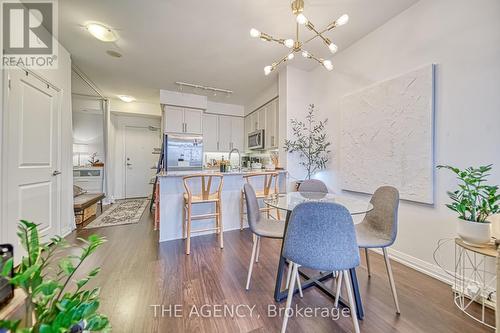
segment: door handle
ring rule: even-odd
[[[184,131],[186,134],[187,130],[187,123],[184,123],[185,129]]]
[[[53,170],[52,176],[56,176],[62,173],[60,172],[62,171],[55,170],[54,172]]]

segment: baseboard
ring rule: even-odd
[[[444,272],[443,269],[436,265],[427,262],[391,248],[389,248],[388,251],[390,258],[395,261],[413,269],[436,279],[449,285],[454,285],[454,280],[453,278],[454,272],[446,271],[449,273]],[[382,251],[379,249],[370,249],[373,251],[382,255]]]

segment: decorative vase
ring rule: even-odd
[[[485,247],[491,240],[491,222],[477,222],[467,221],[459,218],[457,226],[457,232],[460,238],[467,244],[476,247]]]

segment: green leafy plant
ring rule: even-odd
[[[290,153],[298,153],[300,158],[303,160],[298,163],[305,168],[307,172],[307,179],[310,179],[315,172],[325,168],[329,160],[329,146],[332,144],[326,140],[325,127],[329,119],[322,121],[317,121],[315,118],[315,108],[314,104],[310,104],[308,113],[305,122],[294,119],[291,119],[292,131],[295,140],[285,140],[284,149]]]
[[[62,237],[55,237],[46,243],[41,243],[37,224],[22,220],[18,227],[18,235],[20,242],[26,252],[14,276],[8,280],[12,285],[23,289],[27,296],[25,317],[22,326],[21,321],[1,320],[0,327],[16,333],[63,333],[70,332],[77,325],[81,325],[83,329],[93,332],[110,331],[108,318],[97,312],[100,304],[99,297],[100,288],[86,289],[87,283],[99,273],[100,268],[95,268],[89,271],[83,279],[75,280],[75,273],[87,258],[97,250],[106,240],[98,235],[90,235],[87,240],[79,238],[83,245],[78,247],[79,251],[71,250],[73,254],[64,256],[61,251],[69,247]],[[2,276],[7,277],[13,266],[13,260],[9,259],[2,269]]]
[[[450,170],[455,174],[460,182],[458,186],[460,188],[452,192],[448,191],[447,193],[453,203],[445,205],[459,214],[459,218],[464,220],[476,222],[486,222],[487,217],[500,212],[500,194],[497,194],[499,186],[493,186],[485,184],[487,178],[492,167],[491,163],[490,165],[482,166],[478,168],[470,167],[463,170],[447,165],[440,165],[436,168],[442,169],[442,168]]]

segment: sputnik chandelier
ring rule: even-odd
[[[292,13],[296,16],[296,39],[279,39],[253,28],[250,31],[250,35],[255,38],[259,37],[262,41],[275,42],[281,44],[290,49],[290,52],[284,57],[270,65],[264,67],[264,71],[265,75],[269,75],[273,71],[280,65],[285,62],[294,58],[296,53],[301,53],[303,57],[315,60],[323,66],[329,71],[333,70],[333,66],[331,61],[327,59],[319,58],[303,48],[308,43],[318,37],[322,39],[322,40],[329,49],[331,53],[337,52],[338,48],[330,39],[324,36],[325,33],[345,24],[349,21],[349,16],[346,14],[342,15],[336,20],[331,23],[323,30],[317,30],[313,23],[303,14],[304,6],[304,0],[293,0],[291,4]],[[299,38],[299,29],[300,25],[304,25],[315,34],[308,39],[302,42]]]

